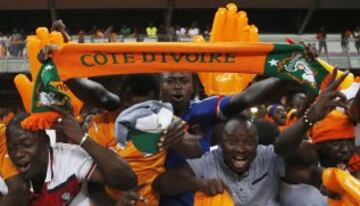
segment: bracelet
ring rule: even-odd
[[[81,140],[79,144],[79,146],[82,146],[88,138],[89,137],[88,133],[85,133]]]
[[[309,108],[304,112],[303,119],[304,119],[304,123],[309,127],[313,127],[317,122],[313,122],[308,119],[308,115],[310,108]]]

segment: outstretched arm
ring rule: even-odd
[[[87,105],[95,106],[96,107],[103,108],[109,111],[113,111],[118,109],[120,105],[120,98],[116,95],[108,90],[100,84],[94,81],[90,80],[86,78],[80,78],[76,79],[72,79],[68,80],[65,82],[66,84],[75,95],[79,98]]]
[[[61,130],[67,137],[72,142],[81,146],[92,158],[97,165],[95,169],[92,173],[89,179],[92,182],[110,185],[112,187],[122,190],[128,190],[136,186],[137,182],[135,173],[132,170],[128,163],[122,158],[114,152],[100,145],[94,141],[90,138],[82,131],[80,126],[76,119],[67,112],[60,108],[52,106],[51,108],[56,111],[63,115],[60,119],[59,119],[55,128]]]
[[[297,122],[286,129],[280,135],[277,139],[275,146],[275,152],[281,156],[285,157],[294,153],[297,149],[304,138],[305,135],[312,125],[317,122],[324,118],[327,114],[337,107],[346,107],[346,98],[343,94],[336,90],[340,83],[344,80],[348,73],[344,73],[341,77],[335,80],[337,72],[337,70],[334,70],[332,77],[326,89],[320,94],[318,100],[306,111],[304,116],[300,118]]]
[[[283,80],[276,78],[272,77],[255,83],[245,90],[235,95],[231,96],[229,104],[227,109],[227,113],[234,114],[239,113],[245,109],[261,104],[267,101],[269,98],[278,94],[285,88],[293,82],[287,80]]]

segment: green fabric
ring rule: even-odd
[[[286,79],[295,81],[302,85],[307,89],[315,93],[319,92],[321,83],[328,73],[328,71],[316,60],[309,60],[304,57],[305,51],[303,46],[298,45],[274,44],[274,50],[268,54],[265,62],[264,71],[265,76],[273,76],[278,77],[282,79]]]
[[[130,140],[132,140],[133,143],[136,148],[141,151],[145,153],[154,154],[158,152],[159,148],[157,144],[158,144],[160,137],[161,133],[152,133],[135,130],[129,130],[128,136]]]
[[[62,106],[64,105],[67,98],[67,95],[59,91],[56,87],[51,84],[54,82],[59,82],[60,80],[55,64],[50,60],[42,65],[37,76],[34,84],[34,88],[32,98],[32,106],[31,113],[43,112],[47,112],[51,110],[43,105],[49,105],[49,104],[53,105]]]

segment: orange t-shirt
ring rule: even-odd
[[[0,173],[1,177],[5,180],[9,178],[18,174],[18,172],[15,166],[14,166],[7,153],[6,139],[5,134],[6,128],[5,124],[0,124]]]
[[[103,114],[94,116],[89,126],[88,133],[90,137],[103,146],[111,149],[117,153],[127,161],[137,176],[138,182],[139,185],[146,184],[139,192],[148,201],[146,205],[159,205],[159,196],[152,191],[151,184],[157,176],[161,173],[165,171],[165,165],[166,152],[164,151],[158,153],[150,156],[145,157],[143,153],[135,148],[135,147],[130,141],[124,149],[118,146],[116,141],[114,131],[115,133],[114,123],[117,116],[117,112],[108,112]],[[121,191],[109,188],[106,188],[109,194],[112,198],[117,199],[121,196]],[[142,205],[140,202],[138,205]]]

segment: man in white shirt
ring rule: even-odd
[[[83,133],[75,118],[61,109],[55,108],[58,112],[62,113],[63,117],[58,119],[55,129],[61,130],[69,139],[69,141],[79,145],[57,143],[51,148],[48,137],[44,131],[39,131],[35,132],[22,129],[21,124],[22,120],[26,118],[26,115],[20,115],[14,118],[9,124],[7,128],[6,135],[9,155],[11,159],[23,178],[29,182],[31,195],[31,205],[44,205],[57,206],[70,205],[75,198],[80,192],[82,184],[85,181],[106,184],[121,190],[127,190],[136,186],[136,179],[135,175],[125,160],[124,160],[115,153],[99,145],[89,138],[88,135]]]

